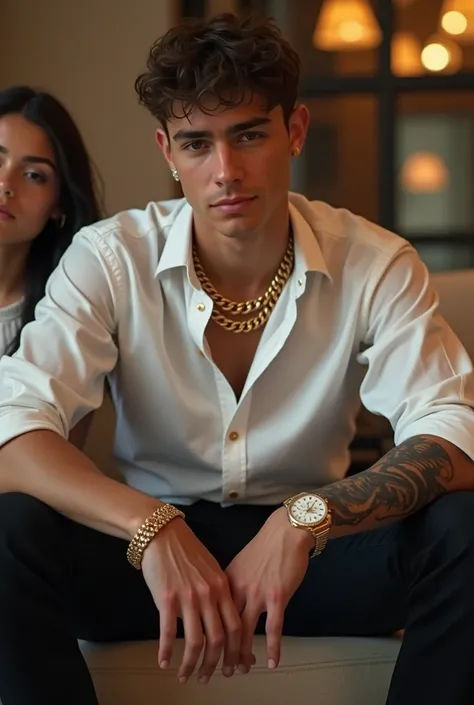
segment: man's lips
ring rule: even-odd
[[[13,219],[14,217],[12,213],[7,209],[1,206],[0,207],[0,218],[5,219]]]
[[[226,207],[230,208],[232,207],[236,207],[240,205],[248,203],[253,200],[254,200],[255,196],[235,196],[237,197],[225,198],[220,200],[213,204],[212,203],[212,207],[221,207],[219,208]]]

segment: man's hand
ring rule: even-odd
[[[269,668],[276,668],[279,662],[282,630],[285,609],[290,599],[302,581],[308,566],[310,550],[315,541],[309,532],[292,527],[288,521],[286,509],[281,507],[273,513],[256,536],[231,562],[226,571],[234,600],[242,620],[242,634],[239,661],[239,670],[247,673],[253,664],[252,649],[253,636],[261,613],[266,612],[267,657]]]
[[[144,577],[152,594],[160,616],[160,637],[158,661],[162,668],[168,667],[172,658],[173,643],[176,637],[178,616],[182,618],[185,638],[185,651],[178,673],[179,682],[185,683],[192,674],[203,649],[204,653],[198,673],[199,682],[206,683],[212,675],[224,649],[223,674],[229,676],[233,674],[238,662],[241,639],[241,621],[231,596],[227,578],[216,561],[181,518],[177,518],[168,524],[153,540],[144,552],[142,563]]]

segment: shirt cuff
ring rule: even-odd
[[[408,424],[400,431],[395,431],[395,443],[397,446],[410,438],[420,435],[428,435],[437,436],[451,443],[466,454],[470,459],[474,461],[474,411],[467,408],[463,410],[458,409],[448,414],[444,413],[432,414]]]
[[[9,409],[7,408],[2,410],[0,418],[0,447],[17,437],[29,432],[39,430],[46,430],[54,432],[63,437],[65,437],[60,423],[54,423],[53,419],[48,419],[45,415],[38,411],[33,411],[29,409]]]

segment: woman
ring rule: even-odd
[[[66,109],[50,94],[19,86],[0,91],[0,355],[11,354],[18,348],[22,329],[34,316],[34,308],[44,293],[47,280],[76,232],[82,227],[100,219],[101,211],[95,190],[92,165],[79,131]]]

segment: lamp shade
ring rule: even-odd
[[[407,32],[399,32],[394,35],[391,48],[391,63],[393,74],[400,76],[409,76],[420,75],[424,71],[421,59],[422,45],[414,34]]]
[[[321,8],[313,34],[313,43],[316,48],[325,51],[365,50],[377,47],[381,40],[381,31],[374,13],[368,0],[324,0]]]

